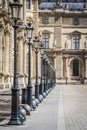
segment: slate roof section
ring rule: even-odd
[[[73,10],[83,10],[84,8],[84,3],[62,3],[62,5],[63,9],[66,5],[68,5],[68,9]]]
[[[54,7],[55,2],[43,2],[39,5],[39,9],[53,9]]]

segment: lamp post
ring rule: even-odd
[[[48,60],[48,88],[50,92],[50,75],[51,77],[50,70],[50,60]]]
[[[39,90],[39,94],[42,95],[43,95],[43,85],[42,72],[42,56],[41,59],[41,77]]]
[[[43,95],[45,98],[46,94],[46,51],[44,51],[43,60],[44,72],[44,91]]]
[[[49,70],[48,65],[48,57],[46,60],[46,93],[48,96],[48,68]]]
[[[38,99],[39,101],[39,88],[38,75],[38,58],[39,46],[39,39],[40,38],[36,37],[34,39],[35,50],[36,49],[35,51],[36,55],[36,76],[35,89],[35,99]]]
[[[29,48],[28,59],[28,80],[27,93],[27,103],[30,107],[31,112],[33,110],[32,101],[32,89],[31,76],[31,41],[34,28],[32,27],[31,23],[28,23],[26,27],[27,34],[28,44]]]
[[[21,120],[20,114],[20,110],[19,97],[19,92],[18,79],[17,64],[17,53],[18,55],[17,48],[17,28],[18,30],[17,20],[21,19],[20,18],[20,10],[22,6],[17,0],[14,0],[14,3],[10,3],[9,5],[11,9],[12,18],[14,21],[14,27],[13,25],[14,31],[14,78],[12,92],[12,99],[11,114],[11,118],[8,124],[11,125],[20,125],[24,122]]]

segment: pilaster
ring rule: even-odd
[[[63,64],[61,58],[62,60],[62,55],[57,55],[56,64],[57,69],[58,67],[56,74],[57,79],[61,79],[63,76],[62,70],[63,68]]]
[[[0,26],[0,88],[3,88],[4,90],[5,86],[4,81],[3,68],[3,44],[4,32],[4,28],[2,23]]]
[[[23,40],[24,42],[23,36],[19,36],[18,39],[18,71],[20,75],[23,75]]]
[[[69,60],[67,56],[66,58],[66,77],[68,80],[69,82],[70,78],[70,69]]]
[[[3,58],[4,61],[3,70],[5,74],[8,74],[9,72],[9,42],[10,32],[7,30],[6,29],[4,35],[5,33],[4,41],[4,60]]]
[[[24,60],[24,56],[23,58],[24,52],[23,54],[24,50],[23,52],[24,48],[24,44],[23,46],[24,42],[24,28],[26,27],[22,26],[21,26],[18,31],[18,72],[19,80],[18,78],[20,86],[23,87],[24,87],[24,75],[23,68],[25,63],[23,62]]]
[[[3,53],[3,68],[4,78],[5,88],[9,88],[11,86],[10,83],[10,79],[9,66],[9,58],[10,60],[9,53],[9,42],[10,44],[9,39],[10,35],[9,28],[5,28],[4,33],[4,40]]]
[[[13,75],[14,71],[13,73],[14,69],[13,67],[14,65],[14,32],[12,27],[11,26],[10,31],[9,44],[9,66],[10,80],[10,84],[14,85],[13,84]]]
[[[39,22],[38,13],[38,0],[34,0],[33,3],[34,7],[33,5],[34,8],[33,11],[34,9],[33,14],[33,21],[35,30],[34,31],[34,36],[38,36],[38,26]]]
[[[3,64],[1,63],[3,63],[2,61],[2,57],[3,53],[2,55],[3,51],[2,48],[3,50],[3,40],[4,32],[4,28],[2,26],[0,29],[0,72],[1,74],[3,70],[2,69]]]
[[[23,9],[23,18],[25,24],[26,21],[26,0],[24,0]]]

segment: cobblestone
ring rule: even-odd
[[[1,125],[3,125],[4,126],[0,126],[0,129],[5,130],[12,129],[10,130],[15,130],[15,128],[21,130],[87,130],[87,94],[87,86],[85,85],[56,85],[56,86],[43,102],[37,107],[35,111],[31,112],[31,116],[27,116],[27,120],[25,121],[23,125],[19,126],[9,126],[5,124],[9,121],[9,117],[7,120],[3,121]]]

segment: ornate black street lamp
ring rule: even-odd
[[[20,113],[20,106],[19,101],[20,103],[19,98],[19,92],[18,79],[17,64],[17,59],[18,55],[17,48],[17,28],[18,30],[17,20],[21,19],[20,18],[20,12],[22,5],[20,3],[19,4],[17,0],[14,0],[14,3],[10,3],[9,5],[11,8],[12,18],[14,21],[14,27],[13,25],[14,31],[14,78],[12,92],[12,101],[11,114],[11,118],[8,124],[13,125],[20,125],[24,122],[21,120]]]
[[[38,99],[39,101],[39,88],[38,75],[38,58],[39,46],[39,38],[37,37],[34,38],[34,43],[36,56],[36,76],[35,89],[35,99]]]
[[[42,95],[43,95],[43,67],[42,69],[43,65],[42,63],[43,59],[43,53],[41,48],[41,77],[39,90],[39,94]]]
[[[48,94],[48,68],[49,70],[48,65],[48,57],[46,60],[46,94]]]
[[[28,23],[26,27],[27,33],[27,37],[29,41],[28,42],[29,47],[28,60],[28,80],[27,93],[27,103],[30,107],[31,112],[33,110],[32,101],[32,89],[31,76],[31,41],[34,28],[32,27],[31,23]]]
[[[46,51],[44,51],[43,60],[43,64],[44,68],[43,66],[44,70],[44,91],[43,95],[45,98],[46,94],[46,89],[47,91],[46,84]]]
[[[50,60],[48,60],[48,87],[50,93]]]

